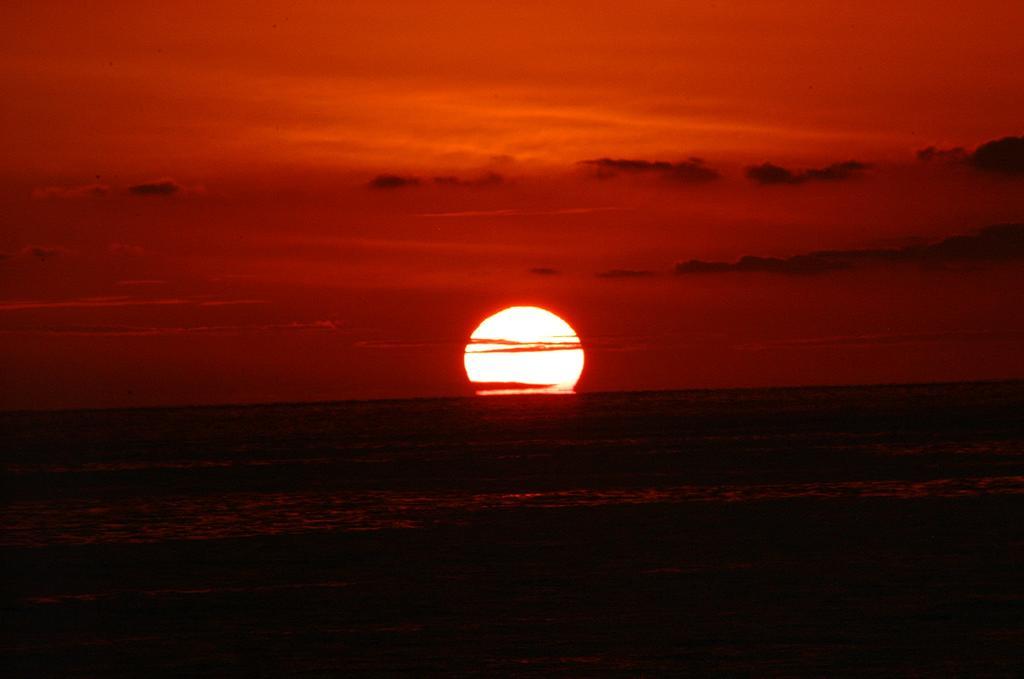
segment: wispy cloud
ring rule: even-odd
[[[929,163],[934,162],[965,162],[969,153],[962,147],[940,148],[931,146],[917,151],[916,155],[918,160]]]
[[[434,348],[438,348],[464,346],[465,342],[461,340],[451,339],[429,339],[415,340],[381,339],[368,339],[355,341],[352,345],[356,348],[378,350],[400,350]]]
[[[581,348],[580,340],[575,336],[551,336],[548,341],[522,341],[503,339],[471,339],[467,347],[468,353],[510,353],[556,351],[562,351],[573,350]]]
[[[152,306],[195,305],[202,306],[218,306],[240,304],[262,304],[268,301],[255,299],[215,300],[192,297],[140,298],[126,296],[102,296],[57,300],[0,300],[0,311],[14,311],[42,309],[99,308],[113,307]]]
[[[98,198],[103,197],[109,194],[111,190],[108,185],[100,183],[90,183],[81,185],[67,186],[51,186],[35,188],[32,192],[32,197],[39,200],[52,199],[67,199]]]
[[[147,286],[162,285],[167,283],[167,281],[158,279],[127,279],[123,280],[117,281],[116,285],[121,286]]]
[[[246,305],[264,304],[269,303],[269,300],[263,299],[232,299],[230,300],[210,300],[196,303],[200,306],[208,307],[223,306]]]
[[[0,261],[19,258],[24,259],[34,259],[43,262],[61,256],[69,254],[70,251],[61,247],[48,246],[28,245],[12,253],[0,253]]]
[[[761,350],[769,348],[821,348],[844,347],[864,347],[882,345],[893,345],[947,342],[1021,341],[1024,337],[1024,331],[1006,330],[979,330],[975,331],[945,331],[910,333],[884,333],[784,339],[747,343],[738,347],[745,350]]]
[[[603,212],[629,210],[633,208],[607,206],[597,207],[555,208],[549,209],[526,209],[514,208],[485,210],[457,211],[433,213],[425,213],[417,214],[416,217],[437,218],[462,218],[485,217],[507,217],[530,216],[587,214]]]
[[[37,200],[56,199],[68,199],[101,198],[115,194],[115,188],[105,183],[95,182],[84,184],[59,186],[55,185],[36,188],[32,190],[32,198]],[[205,193],[204,187],[198,186],[188,187],[171,178],[162,178],[137,183],[123,187],[123,191],[131,196],[144,197],[164,197],[182,194],[194,193]]]
[[[57,246],[28,245],[13,252],[0,252],[0,262],[19,260],[34,260],[38,262],[46,262],[55,258],[73,254],[71,250]]]
[[[533,253],[537,249],[531,246],[496,243],[457,241],[444,241],[376,238],[353,238],[322,236],[297,236],[290,234],[284,236],[275,236],[268,240],[272,242],[327,248],[337,248],[405,252],[500,253]]]
[[[0,334],[77,336],[88,337],[137,337],[200,334],[230,334],[260,332],[325,331],[339,331],[345,329],[344,323],[332,320],[320,320],[309,322],[296,322],[271,324],[187,326],[150,326],[102,325],[54,327],[23,329],[8,329],[0,330]]]
[[[493,172],[489,172],[477,177],[464,178],[456,176],[440,176],[431,178],[433,183],[442,186],[477,188],[496,186],[503,184],[505,180],[503,175]]]
[[[647,270],[623,269],[612,269],[596,273],[595,276],[604,279],[628,279],[649,278],[656,275],[655,271]]]

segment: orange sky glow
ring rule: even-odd
[[[541,306],[568,318],[586,346],[587,366],[577,391],[1024,378],[1024,89],[1023,4],[1003,3],[866,2],[615,3],[611,2],[271,3],[27,3],[0,9],[8,37],[0,61],[3,92],[0,173],[0,371],[5,376],[0,408],[80,407],[463,395],[474,393],[461,364],[467,339],[483,318],[506,306]]]

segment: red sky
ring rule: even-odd
[[[621,3],[260,3],[257,9],[226,3],[102,3],[86,6],[39,2],[0,9],[7,36],[0,63],[3,92],[0,167],[0,408],[41,408],[456,395],[471,393],[460,364],[466,339],[479,320],[505,306],[528,303],[553,309],[578,329],[587,352],[583,391],[1010,378],[1024,377],[1024,140],[1022,3],[857,2]]]

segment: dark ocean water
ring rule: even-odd
[[[783,675],[1016,675],[1024,666],[1024,382],[951,385],[602,394],[172,409],[0,414],[4,486],[2,667],[6,676],[331,676],[373,674],[674,676],[682,674]]]

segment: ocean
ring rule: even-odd
[[[467,675],[485,676],[874,675],[1020,675],[1024,661],[1024,382],[934,385],[584,394],[122,410],[0,413],[0,461],[4,465],[2,557],[4,565],[2,668],[8,677]]]

